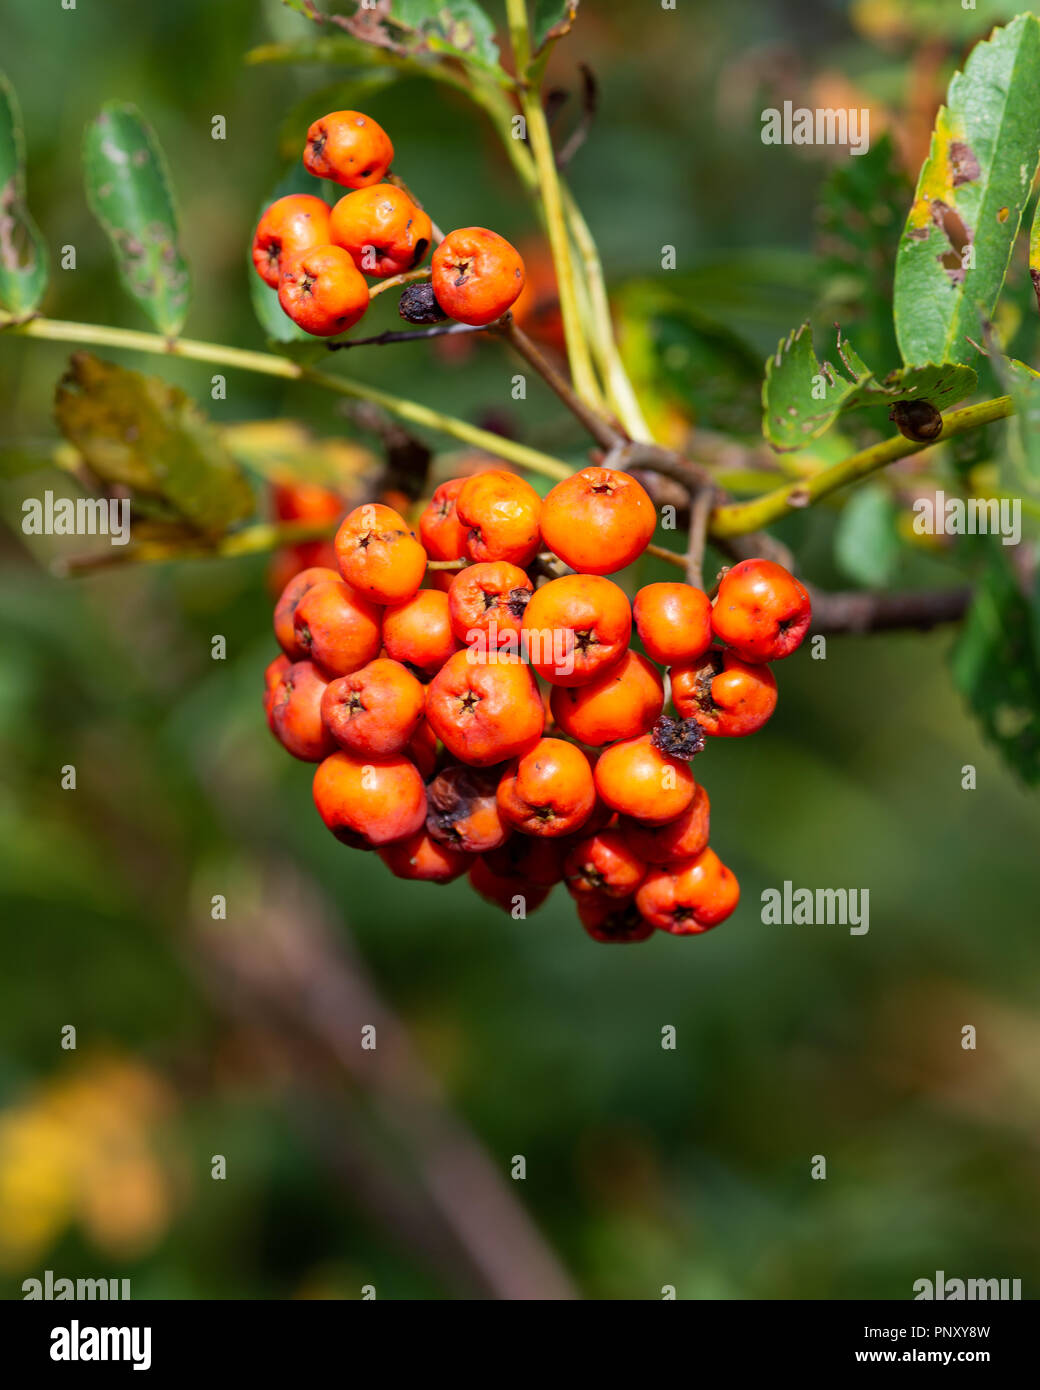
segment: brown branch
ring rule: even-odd
[[[702,487],[690,492],[690,509],[686,558],[686,582],[698,589],[704,588],[703,565],[708,521],[715,497],[714,488]]]
[[[504,338],[535,370],[574,416],[578,419],[595,441],[607,450],[612,450],[625,443],[625,437],[617,426],[602,416],[577,395],[567,381],[530,338],[514,321],[510,313],[488,329]]]
[[[962,619],[973,597],[971,588],[964,588],[884,593],[858,592],[826,592],[810,587],[813,615],[810,633],[815,634],[855,634],[902,629],[927,630],[939,625],[956,622]]]

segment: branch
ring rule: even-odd
[[[454,335],[489,331],[487,325],[472,325],[453,322],[445,324],[438,324],[415,330],[385,331],[377,335],[358,339],[349,339],[327,342],[326,346],[329,351],[338,351],[362,346],[383,345],[436,338],[441,336]]]
[[[815,634],[854,634],[901,629],[926,630],[942,624],[957,622],[963,617],[973,597],[971,588],[883,593],[859,592],[826,592],[810,587],[813,611],[810,633]]]
[[[703,568],[707,523],[714,500],[714,493],[711,488],[701,487],[691,492],[690,513],[686,559],[686,579],[689,584],[698,589],[704,589]]]
[[[1003,396],[954,411],[944,416],[942,432],[935,440],[919,442],[897,435],[861,451],[803,480],[789,484],[748,502],[717,507],[712,514],[710,532],[716,538],[735,536],[767,526],[789,514],[790,510],[807,507],[833,492],[886,466],[896,460],[916,454],[948,438],[1014,414],[1015,406],[1010,396]]]
[[[624,438],[607,419],[581,399],[531,339],[514,321],[510,313],[490,329],[503,337],[538,373],[550,388],[600,445],[609,451],[624,443]]]

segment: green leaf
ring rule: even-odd
[[[891,289],[900,234],[899,208],[905,206],[912,188],[898,161],[891,138],[886,131],[862,156],[837,163],[822,188],[816,215],[820,229],[817,243],[823,258],[822,266],[826,279],[823,308],[850,329],[871,361],[896,361],[898,352],[892,316]]]
[[[1040,309],[1040,200],[1038,200],[1032,223],[1029,242],[1029,264],[1030,276],[1037,299],[1038,307]]]
[[[884,587],[892,581],[898,559],[900,543],[896,526],[897,510],[889,492],[880,485],[865,485],[852,492],[839,517],[834,539],[835,560],[844,573],[855,582],[866,587]]]
[[[284,313],[279,303],[277,290],[264,282],[253,265],[251,252],[252,234],[250,234],[246,251],[247,271],[251,301],[257,318],[267,338],[279,343],[304,342],[314,344],[314,338],[303,331]],[[300,160],[296,159],[258,210],[254,228],[265,211],[278,198],[295,194],[309,194],[329,201],[329,187],[326,181],[317,179],[308,173]]]
[[[26,199],[24,136],[16,94],[5,75],[0,72],[0,306],[17,316],[29,314],[35,310],[43,296],[48,280],[47,249],[42,236],[29,212]]]
[[[548,43],[554,42],[570,32],[576,17],[579,0],[535,0],[531,26],[532,56],[537,57]]]
[[[182,391],[160,380],[103,361],[87,353],[76,353],[57,389],[56,417],[63,434],[79,450],[89,468],[103,481],[128,486],[145,497],[165,501],[174,512],[208,537],[218,536],[255,511],[253,494],[242,471],[224,445],[217,430]]]
[[[894,303],[896,330],[901,352],[907,364],[970,360],[982,338],[984,320],[992,314],[1006,274],[1012,248],[1040,157],[1040,108],[1035,97],[1040,85],[1040,21],[1025,13],[973,49],[964,68],[951,82],[947,103],[938,113],[929,156],[922,169],[897,256]]]
[[[398,43],[403,43],[410,49],[427,47],[433,53],[447,53],[489,68],[498,69],[499,56],[494,23],[476,0],[392,0],[387,22]],[[354,31],[363,36],[361,28]]]
[[[179,245],[176,212],[163,153],[152,130],[132,105],[108,102],[87,129],[84,150],[86,188],[91,207],[112,242],[122,283],[161,333],[173,337],[180,331],[188,311],[190,284],[188,268]]]
[[[1040,587],[1034,578],[1032,595],[1026,596],[1019,587],[1005,547],[991,537],[988,546],[989,561],[953,651],[951,661],[954,682],[1009,765],[1030,785],[1040,782]]]
[[[970,367],[947,362],[942,364],[929,363],[919,366],[897,369],[879,381],[875,380],[864,385],[857,394],[856,398],[846,403],[846,408],[862,405],[873,405],[887,401],[924,399],[941,412],[971,394],[978,384],[977,374]]]
[[[1040,374],[1025,364],[1014,359],[1002,361],[994,356],[993,361],[1005,390],[1012,396],[1017,411],[1007,422],[1006,445],[999,467],[1000,490],[1011,495],[1040,499]]]
[[[827,362],[820,363],[814,352],[811,328],[807,322],[778,344],[777,352],[767,360],[762,391],[763,433],[776,450],[783,452],[797,450],[820,436],[833,424],[843,406],[872,375],[839,333],[838,348],[844,373]]]

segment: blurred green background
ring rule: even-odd
[[[394,881],[377,859],[342,848],[322,828],[310,802],[310,769],[287,758],[265,729],[259,698],[263,666],[275,654],[263,557],[54,579],[17,528],[23,497],[69,485],[57,470],[26,471],[59,442],[50,406],[67,355],[57,345],[0,338],[0,436],[5,517],[0,590],[0,882],[0,1290],[14,1298],[30,1275],[130,1277],[133,1297],[361,1297],[544,1296],[726,1298],[907,1298],[923,1276],[1020,1278],[1029,1297],[1040,1279],[1037,805],[984,743],[948,679],[949,632],[829,640],[825,661],[803,650],[782,668],[779,712],[755,740],[713,744],[696,766],[712,798],[713,845],[740,877],[744,902],[726,926],[698,940],[657,936],[641,948],[603,949],[583,935],[562,888],[529,922],[511,922],[458,883],[438,889]],[[851,88],[903,112],[920,44],[884,7],[738,2],[725,6],[589,6],[553,63],[552,80],[573,89],[578,58],[599,75],[601,111],[570,178],[603,251],[612,285],[657,275],[662,244],[757,361],[821,299],[813,210],[829,161],[759,142],[763,90],[791,96]],[[283,115],[325,111],[334,70],[243,65],[250,46],[307,32],[276,0],[30,7],[2,0],[3,63],[20,97],[27,132],[30,204],[52,248],[75,245],[78,269],[53,269],[46,313],[142,328],[84,198],[78,160],[83,127],[109,97],[136,101],[155,127],[170,161],[195,288],[189,335],[260,348],[243,251],[258,207],[285,167],[277,152]],[[393,132],[399,169],[443,226],[480,222],[521,240],[535,225],[494,136],[459,96],[411,79],[356,98]],[[421,344],[348,355],[351,374],[472,418],[505,411],[523,438],[576,455],[578,440],[541,393],[522,406],[509,400],[511,365],[496,346],[453,363]],[[221,422],[291,415],[325,436],[354,431],[332,398],[232,373],[226,402],[209,401],[209,368],[103,353],[180,385]],[[797,886],[869,889],[870,932],[760,923],[760,894],[789,878]],[[813,580],[837,586],[831,513],[787,531]],[[928,556],[908,559],[903,577],[942,572]],[[210,920],[211,895],[227,895],[228,921]],[[374,1054],[357,1044],[365,1023],[379,1030]],[[809,1180],[813,1155],[827,1157],[827,1181]],[[227,637],[227,661],[210,660],[212,635]],[[395,325],[385,300],[365,326]],[[215,114],[227,117],[227,141],[209,138]],[[964,765],[977,767],[977,790],[960,789]],[[64,765],[77,767],[76,791],[59,786]],[[967,1024],[978,1029],[977,1051],[960,1047]],[[211,1178],[212,1156],[226,1156],[226,1179]],[[742,388],[753,419],[758,387]]]

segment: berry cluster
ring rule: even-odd
[[[403,275],[420,265],[434,241],[432,220],[398,181],[386,181],[395,150],[388,135],[372,118],[355,111],[337,111],[318,119],[309,128],[302,162],[310,173],[353,190],[331,207],[314,195],[286,195],[265,210],[253,236],[252,253],[255,268],[265,283],[276,289],[282,310],[306,333],[324,338],[350,330],[369,308],[370,292],[365,276],[381,279]],[[412,323],[430,323],[448,318],[473,326],[489,325],[508,311],[524,287],[523,259],[508,241],[487,228],[471,227],[451,231],[433,250],[429,284],[407,286],[399,310]]]
[[[540,497],[524,479],[503,468],[490,468],[440,485],[418,520],[418,537],[398,510],[368,502],[347,514],[335,538],[337,568],[311,567],[289,581],[275,608],[274,627],[283,652],[267,669],[265,707],[271,730],[292,755],[318,764],[312,792],[326,826],[349,846],[376,850],[395,875],[443,884],[467,872],[475,890],[507,910],[534,910],[561,879],[575,898],[583,927],[599,942],[643,941],[657,928],[679,935],[701,933],[725,919],[738,904],[738,882],[708,846],[709,802],[688,766],[708,736],[742,736],[761,728],[776,707],[776,684],[767,662],[791,654],[805,634],[811,618],[808,593],[783,567],[763,559],[746,560],[724,573],[715,599],[685,582],[650,583],[630,599],[609,577],[641,555],[655,528],[654,504],[636,478],[611,468],[588,466]],[[675,715],[665,715],[665,681],[655,663],[667,667]],[[633,622],[646,655],[630,647]]]

